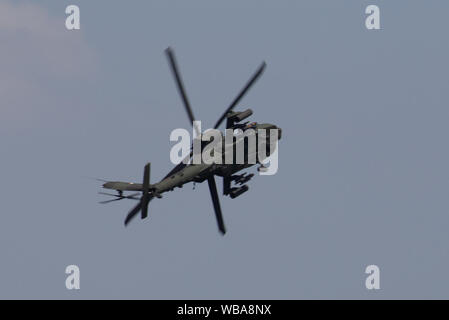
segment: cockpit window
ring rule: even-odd
[[[252,122],[248,124],[247,124],[245,128],[246,129],[254,127],[257,125],[257,122]]]

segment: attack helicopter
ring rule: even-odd
[[[137,205],[130,210],[125,220],[125,226],[140,213],[142,219],[147,218],[149,202],[155,198],[162,198],[163,193],[179,188],[188,182],[201,183],[207,180],[219,230],[222,235],[226,233],[215,176],[223,177],[223,195],[228,196],[233,199],[250,190],[246,184],[255,174],[235,174],[256,164],[260,165],[259,170],[263,170],[264,166],[258,159],[256,163],[243,162],[239,164],[235,163],[229,164],[224,163],[220,164],[215,163],[211,164],[202,163],[198,164],[192,164],[193,146],[189,155],[157,183],[150,183],[151,162],[145,165],[142,183],[114,181],[104,181],[103,188],[117,191],[117,194],[100,192],[100,194],[114,197],[114,199],[100,202],[104,204],[125,199],[138,200]],[[278,130],[277,138],[281,139],[281,129],[273,124],[260,124],[256,122],[241,122],[253,114],[251,108],[240,112],[232,111],[262,74],[266,66],[264,61],[257,70],[215,124],[214,129],[218,129],[226,119],[226,129],[239,129],[243,131],[248,129],[261,130]],[[174,53],[171,48],[167,48],[165,52],[179,93],[191,124],[196,131],[197,137],[201,137],[201,133],[195,126],[195,119],[185,88]],[[274,152],[274,146],[267,140],[266,146],[268,155]],[[135,192],[125,196],[124,192]]]

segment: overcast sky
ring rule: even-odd
[[[333,0],[275,1],[142,1],[49,1],[0,0],[0,255],[0,298],[111,298],[180,299],[421,298],[449,298],[449,235],[449,153],[447,139],[449,135],[449,46],[447,22],[449,9],[448,1],[337,1]],[[279,148],[279,171],[275,176],[254,176],[249,191],[237,199],[221,198],[228,234],[219,236],[207,185],[188,185],[151,202],[147,221],[136,220],[126,229],[122,221],[135,202],[125,201],[100,206],[101,183],[85,177],[141,182],[144,163],[152,161],[152,183],[161,178],[171,169],[169,133],[176,128],[190,128],[163,51],[170,45],[174,47],[196,117],[203,121],[203,130],[213,125],[263,59],[268,69],[240,105],[240,109],[253,108],[253,121],[274,123],[284,129]],[[65,7],[70,4],[78,4],[81,11],[81,31],[65,30]],[[381,30],[369,31],[365,28],[365,7],[376,3],[381,9]],[[365,288],[365,267],[372,264],[380,266],[382,289],[369,291]],[[65,268],[73,263],[81,269],[81,291],[67,291]]]

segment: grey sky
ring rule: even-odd
[[[448,298],[449,238],[449,151],[447,146],[449,106],[449,44],[447,38],[448,1],[428,1],[254,1],[16,1],[2,0],[0,6],[0,100],[0,180],[0,298],[235,298],[367,298]],[[240,105],[254,110],[253,121],[277,123],[284,130],[279,152],[279,173],[274,176],[256,176],[250,183],[250,192],[234,200],[223,198],[222,206],[229,233],[223,238],[218,234],[207,185],[187,186],[150,203],[150,218],[123,228],[123,219],[134,203],[125,201],[105,206],[98,204],[100,184],[82,177],[91,176],[102,178],[140,181],[145,162],[152,161],[152,180],[159,179],[173,166],[169,163],[170,131],[189,125],[163,53],[168,44],[175,49],[196,117],[203,121],[203,128],[211,127],[262,60],[266,60],[268,70]],[[367,31],[364,26],[364,10],[368,4],[380,5],[382,31]],[[65,31],[65,6],[78,3],[81,10],[81,31]],[[64,269],[70,263],[81,267],[81,291],[66,291]],[[381,291],[365,290],[365,266],[376,263],[381,268]]]

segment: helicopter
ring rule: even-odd
[[[256,164],[247,162],[238,164],[215,163],[209,164],[204,163],[198,164],[192,163],[193,147],[190,152],[185,159],[174,167],[163,179],[156,183],[150,183],[151,162],[145,165],[142,183],[114,181],[104,181],[103,188],[117,191],[117,194],[100,192],[100,194],[114,197],[114,199],[100,202],[104,204],[125,199],[137,200],[138,204],[130,210],[125,220],[125,226],[140,213],[142,219],[147,218],[149,202],[155,198],[162,198],[163,193],[179,188],[188,182],[201,183],[207,180],[212,200],[219,231],[224,236],[226,232],[215,177],[216,176],[223,177],[223,195],[228,196],[233,199],[250,190],[246,184],[255,174],[235,174]],[[260,130],[277,130],[277,139],[281,139],[282,129],[273,124],[260,124],[256,122],[248,123],[241,122],[253,114],[251,108],[241,112],[232,111],[248,91],[260,77],[265,69],[267,63],[263,62],[257,70],[215,124],[214,129],[218,129],[226,119],[226,129],[234,130],[239,129],[243,131],[250,128]],[[201,137],[201,133],[195,126],[195,119],[184,85],[173,50],[169,47],[165,51],[179,93],[191,124],[196,131],[197,137]],[[267,141],[266,146],[268,154],[274,153],[274,146]],[[258,170],[264,170],[264,164],[257,160],[260,166]],[[125,196],[124,192],[136,192]],[[203,148],[207,143],[201,142]]]

